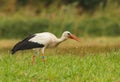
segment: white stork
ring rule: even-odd
[[[68,38],[73,39],[77,41],[80,41],[80,39],[74,35],[69,32],[70,31],[65,31],[65,33],[64,31],[61,37],[62,38],[58,38],[53,34],[48,32],[38,33],[28,36],[28,37],[21,41],[16,44],[11,51],[12,51],[12,55],[13,54],[17,51],[21,50],[34,49],[39,48],[41,50],[42,54],[42,59],[44,63],[45,61],[45,53],[44,52],[45,48],[48,48],[55,47],[62,42],[68,39]],[[32,60],[32,64],[33,64],[35,59],[35,55],[33,55]]]

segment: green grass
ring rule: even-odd
[[[67,54],[59,55],[55,54],[51,55],[52,54],[47,54],[47,59],[46,63],[43,63],[41,60],[40,56],[37,56],[36,59],[34,66],[31,65],[31,61],[32,53],[28,52],[23,53],[19,53],[15,55],[12,56],[11,54],[3,52],[0,56],[0,82],[120,82],[120,51],[116,51],[116,52],[103,53],[99,54],[90,54],[83,56],[78,56],[77,54],[73,55]]]
[[[119,33],[120,27],[120,15],[119,17],[120,11],[120,7],[116,7],[112,6],[107,8],[103,11],[104,10],[96,9],[98,10],[93,13],[95,14],[90,15],[87,13],[78,14],[75,8],[68,6],[69,7],[65,7],[65,12],[64,9],[60,9],[54,10],[50,13],[46,11],[40,11],[42,12],[38,15],[30,15],[33,13],[32,10],[24,12],[24,9],[22,14],[21,12],[14,13],[10,15],[5,15],[5,13],[4,12],[2,16],[0,12],[0,37],[4,39],[6,38],[6,39],[10,38],[10,39],[14,38],[14,39],[16,38],[21,39],[19,38],[24,38],[29,35],[35,33],[41,32],[48,31],[58,36],[61,36],[62,32],[66,30],[70,31],[70,32],[75,34],[81,37],[81,36],[86,37],[109,36],[114,36],[119,37],[120,35],[120,31]],[[58,33],[58,29],[59,27],[59,31]],[[14,31],[13,29],[14,27]]]

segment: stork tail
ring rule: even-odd
[[[13,54],[20,49],[21,43],[22,42],[19,42],[12,48],[11,53],[12,54]]]
[[[36,48],[41,48],[45,46],[42,44],[36,43],[38,42],[32,42],[28,40],[35,36],[36,35],[32,35],[30,36],[29,36],[23,40],[19,42],[15,45],[11,51],[11,54],[13,54],[17,51],[20,50],[24,50]]]

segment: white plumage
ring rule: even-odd
[[[44,59],[45,53],[44,52],[45,48],[47,48],[51,47],[49,48],[53,47],[57,46],[57,45],[66,40],[69,38],[73,39],[77,41],[80,41],[80,39],[76,37],[76,36],[72,34],[68,31],[64,31],[66,32],[63,32],[62,36],[59,38],[58,38],[53,34],[48,32],[38,33],[34,34],[29,36],[23,40],[19,42],[14,46],[12,50],[12,54],[13,54],[17,51],[22,50],[32,49],[37,48],[41,49],[43,57],[43,61],[45,61],[45,57]],[[34,61],[35,54],[33,57],[33,63]]]
[[[37,33],[36,32],[35,37],[31,38],[29,41],[34,42],[45,45],[45,47],[54,47],[54,46],[57,42],[58,40],[56,36],[48,32],[43,32],[45,33]]]

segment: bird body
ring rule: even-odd
[[[62,42],[68,39],[69,38],[73,39],[77,41],[80,41],[79,38],[78,38],[74,35],[69,32],[70,31],[66,31],[64,32],[63,32],[62,36],[59,38],[58,38],[53,34],[49,32],[38,33],[31,35],[28,36],[28,37],[21,41],[16,44],[11,51],[12,51],[12,55],[13,54],[18,51],[20,50],[24,50],[37,48],[41,49],[43,57],[45,53],[44,52],[45,48],[48,48],[55,47]]]
[[[34,42],[39,44],[43,43],[41,44],[45,45],[45,47],[49,48],[54,47],[60,42],[58,38],[54,35],[52,33],[46,32],[42,32],[44,33],[37,33],[34,35],[36,36],[28,40],[31,42]]]

